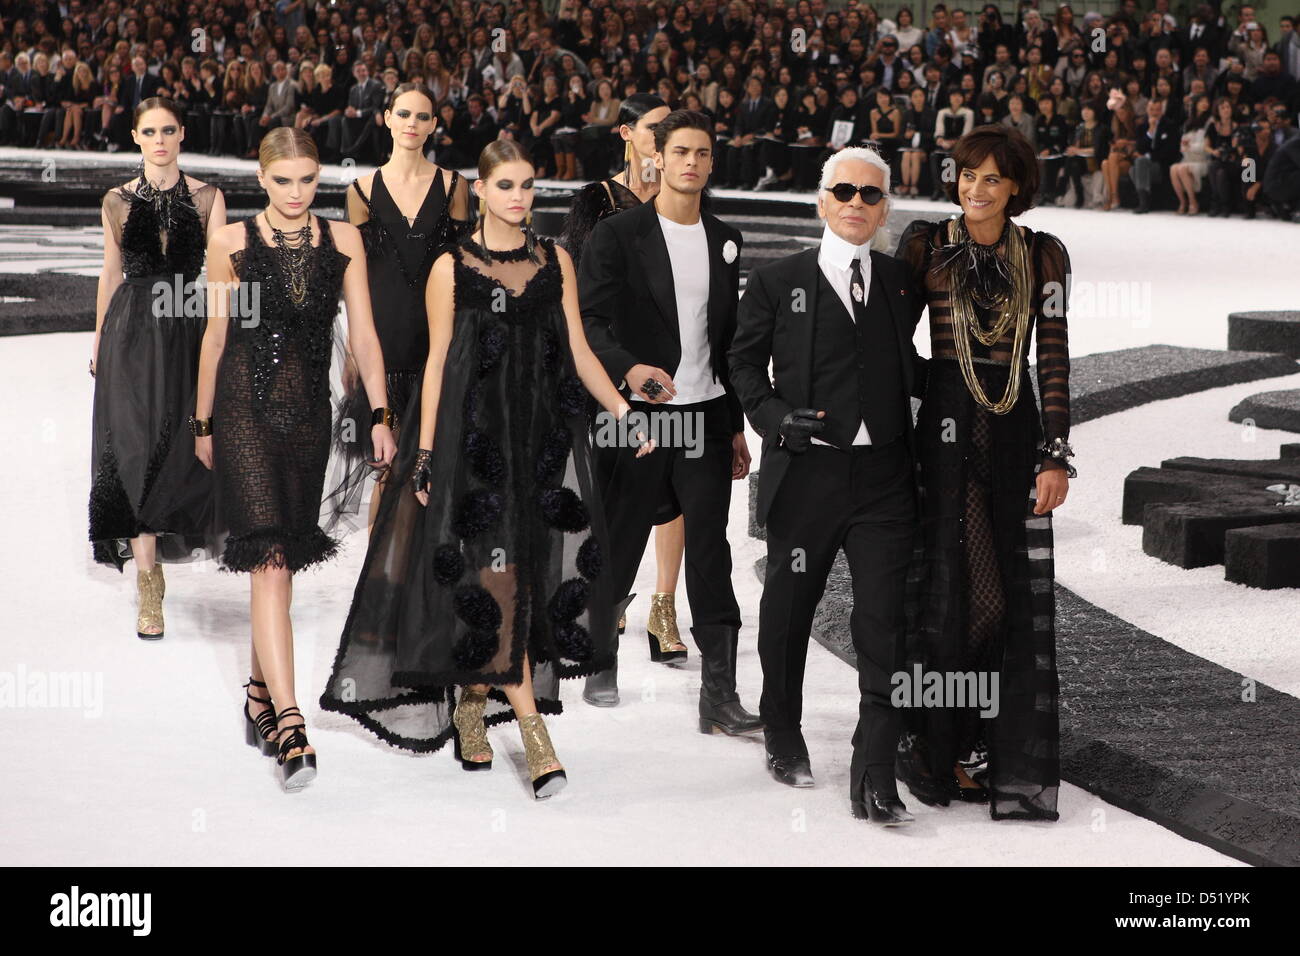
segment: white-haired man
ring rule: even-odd
[[[778,781],[796,787],[813,786],[808,750],[801,731],[803,673],[812,620],[836,554],[843,548],[852,574],[854,594],[850,628],[857,659],[861,699],[849,776],[853,814],[892,826],[912,820],[898,796],[893,768],[900,721],[890,702],[891,678],[902,656],[904,587],[917,510],[910,395],[922,393],[926,367],[911,342],[917,318],[903,264],[869,246],[888,213],[889,167],[874,151],[848,147],[828,159],[823,170],[817,208],[826,226],[819,246],[760,267],[750,274],[729,356],[730,379],[750,422],[763,439],[756,518],[767,530],[768,554],[757,641],[764,675],[761,705],[769,770]]]

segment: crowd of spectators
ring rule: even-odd
[[[310,130],[325,161],[383,162],[392,146],[382,115],[389,91],[407,81],[427,87],[438,117],[429,152],[439,164],[472,168],[482,147],[497,137],[514,137],[529,149],[542,175],[565,180],[602,178],[623,161],[615,126],[620,100],[632,92],[654,92],[671,105],[706,112],[717,132],[714,187],[809,190],[827,153],[851,145],[871,145],[891,162],[895,195],[939,196],[951,145],[977,124],[1012,125],[1028,138],[1042,162],[1040,202],[1093,207],[1295,217],[1300,206],[1300,38],[1293,15],[1265,25],[1250,4],[1173,6],[1171,0],[1108,0],[1105,14],[1030,0],[965,9],[940,3],[921,8],[846,0],[692,0],[648,3],[643,0],[409,0],[383,3],[346,0],[135,0],[18,2],[0,7],[0,144],[86,150],[131,150],[132,111],[143,98],[166,94],[184,110],[187,151],[252,158],[267,129],[290,124]]]

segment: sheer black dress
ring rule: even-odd
[[[334,328],[343,279],[350,257],[336,249],[328,220],[312,217],[312,230],[320,239],[309,252],[301,298],[297,296],[277,250],[265,241],[255,219],[245,220],[245,248],[230,255],[245,311],[253,289],[259,293],[254,322],[231,310],[225,347],[217,370],[213,412],[213,444],[218,526],[226,534],[220,569],[245,573],[270,567],[285,567],[294,572],[335,557],[339,544],[318,525],[331,432],[331,402],[329,380]]]
[[[120,249],[125,277],[109,301],[103,322],[95,370],[89,532],[95,560],[122,569],[131,554],[129,539],[142,534],[157,534],[156,554],[159,561],[175,562],[206,558],[211,554],[212,479],[196,455],[187,422],[194,409],[199,355],[207,320],[203,286],[196,284],[204,264],[208,218],[218,190],[208,183],[192,191],[184,173],[170,190],[142,195],[130,184],[110,190],[102,200],[107,220]]]
[[[333,669],[320,703],[322,708],[349,715],[386,742],[413,751],[435,751],[452,736],[453,686],[481,683],[495,685],[519,683],[527,651],[539,712],[560,713],[558,678],[583,676],[608,668],[613,663],[616,617],[603,557],[609,551],[593,474],[584,418],[588,394],[575,370],[562,301],[562,276],[552,242],[539,240],[535,264],[524,250],[488,254],[468,238],[454,247],[454,328],[445,363],[432,454],[429,504],[422,507],[409,486],[419,443],[420,402],[412,401],[390,476],[395,485],[382,498]],[[484,719],[490,726],[514,719],[502,690],[492,687]]]
[[[448,188],[442,169],[438,169],[413,222],[407,220],[386,187],[381,170],[374,172],[370,196],[365,196],[357,180],[352,186],[367,207],[368,219],[358,226],[366,250],[367,274],[373,319],[382,349],[386,379],[387,406],[397,414],[399,429],[413,396],[418,403],[419,384],[428,351],[428,327],[424,294],[432,263],[458,239],[468,224],[452,218],[449,212],[461,177],[453,170]],[[368,480],[380,474],[364,462],[372,452],[370,445],[371,406],[358,374],[344,378],[336,415],[333,441],[335,450],[328,487],[329,530],[358,513]],[[352,370],[356,365],[346,350],[346,337],[340,333],[335,340],[341,368]]]
[[[917,424],[917,443],[922,489],[922,546],[909,578],[908,673],[918,662],[926,672],[990,671],[998,675],[999,713],[982,719],[977,708],[911,708],[907,713],[909,730],[900,746],[900,757],[910,748],[935,781],[951,781],[955,762],[986,750],[991,816],[1055,820],[1059,783],[1058,686],[1055,656],[1052,514],[1034,515],[1035,476],[1039,468],[1073,468],[1040,452],[1042,442],[1069,438],[1069,366],[1065,296],[1071,266],[1064,246],[1056,237],[1022,227],[1032,270],[1030,323],[1037,346],[1037,380],[1042,410],[1035,402],[1028,366],[1028,334],[1021,355],[1012,355],[1013,329],[988,348],[971,337],[976,377],[993,401],[1003,394],[1013,362],[1021,367],[1022,383],[1017,402],[1006,415],[992,414],[974,401],[956,359],[949,276],[941,262],[947,222],[914,221],[905,232],[897,253],[911,268],[917,305],[928,304],[932,347],[926,389]],[[977,307],[978,320],[988,329],[992,316]]]

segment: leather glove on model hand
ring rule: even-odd
[[[426,492],[430,489],[431,475],[431,450],[425,449],[418,449],[412,476],[412,489],[415,493]]]
[[[801,454],[807,451],[810,446],[812,437],[825,429],[825,423],[820,419],[818,410],[807,408],[799,408],[792,411],[783,418],[778,429],[785,447],[795,454]]]

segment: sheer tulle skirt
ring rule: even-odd
[[[122,569],[131,552],[128,539],[144,533],[158,534],[156,557],[165,563],[204,560],[216,553],[212,530],[213,485],[211,474],[196,456],[187,421],[194,409],[199,354],[206,316],[154,316],[154,282],[172,282],[171,276],[129,278],[116,290],[106,311],[96,364],[92,441],[92,480],[89,501],[89,534],[96,560]]]

